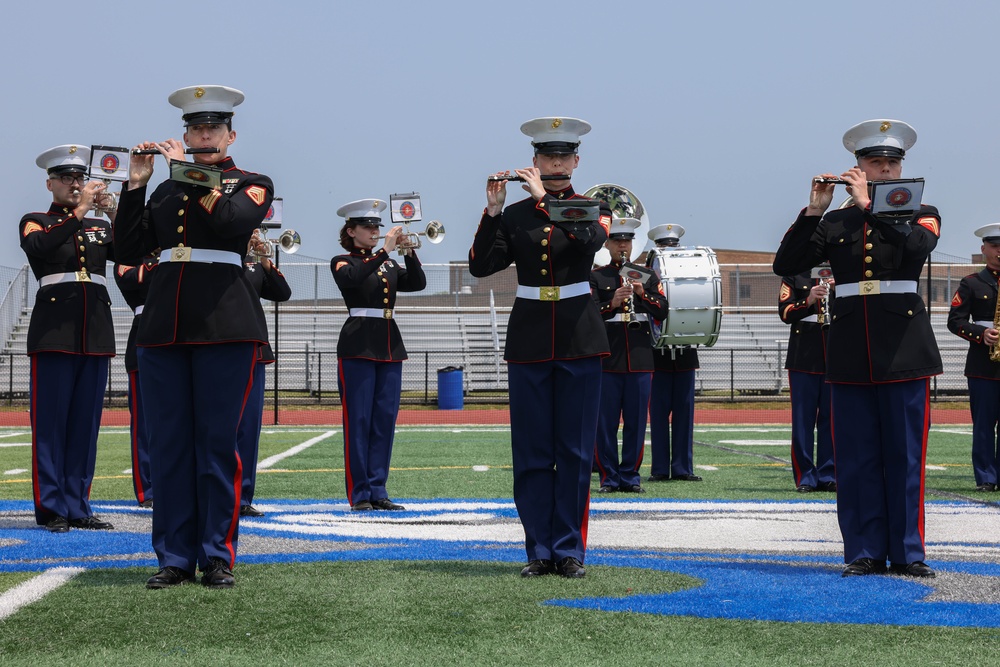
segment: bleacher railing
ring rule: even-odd
[[[438,369],[450,367],[462,368],[464,401],[468,403],[507,403],[506,365],[502,358],[508,317],[516,288],[514,268],[484,279],[473,278],[463,262],[443,265],[425,265],[428,287],[420,293],[398,295],[396,317],[411,359],[403,364],[403,404],[436,404]],[[700,401],[733,402],[787,400],[787,379],[783,361],[789,330],[777,316],[779,282],[767,264],[721,265],[724,313],[718,342],[713,348],[698,348],[701,367],[695,378]],[[273,343],[277,332],[276,364],[267,369],[268,400],[290,408],[300,405],[338,405],[336,345],[340,329],[348,313],[332,279],[328,261],[297,256],[282,258],[281,269],[292,288],[293,301],[277,306],[263,302]],[[5,343],[0,354],[0,405],[26,406],[29,384],[29,364],[25,351],[27,325],[37,285],[26,266],[19,269],[0,269],[0,277],[6,281],[4,298],[0,305],[0,321]],[[925,300],[930,293],[931,317],[946,371],[932,380],[933,400],[967,400],[967,387],[963,372],[967,343],[946,331],[946,318],[951,298],[961,278],[981,267],[965,264],[933,264],[919,288]],[[127,378],[123,361],[125,343],[132,316],[116,287],[109,285],[120,354],[112,360],[106,401],[109,407],[126,407]]]

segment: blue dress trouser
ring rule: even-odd
[[[972,447],[972,464],[977,485],[989,483],[997,485],[1000,466],[1000,450],[997,445],[997,425],[1000,420],[1000,381],[990,379],[967,377],[973,426]]]
[[[820,483],[836,482],[830,414],[830,385],[825,382],[825,375],[790,370],[788,374],[792,414],[791,456],[795,486],[805,485],[816,488]],[[815,458],[812,457],[815,443]]]
[[[132,479],[135,495],[138,503],[153,500],[153,490],[150,471],[149,440],[138,376],[138,369],[128,372],[128,390],[127,395],[130,414],[130,445],[132,465]]]
[[[652,377],[652,372],[639,372],[623,373],[603,372],[601,383],[601,394],[596,447],[596,458],[602,486],[615,488],[639,485],[641,480],[639,471],[642,464]],[[622,442],[620,460],[618,442],[618,425],[622,422]]]
[[[109,357],[51,352],[40,352],[30,356],[31,366],[30,391],[30,416],[32,428],[32,470],[33,496],[36,522],[43,526],[58,515],[72,520],[92,516],[89,499],[96,461],[96,449],[105,389],[108,379]]]
[[[251,505],[254,496],[260,436],[263,416],[265,388],[266,364],[257,362],[254,369],[252,384],[238,429],[237,436],[237,447],[243,467],[243,478],[240,505]]]
[[[338,359],[338,383],[342,405],[345,448],[345,481],[348,501],[352,506],[364,501],[374,502],[388,497],[386,486],[400,400],[402,363],[350,358]]]
[[[152,542],[161,567],[173,566],[193,573],[196,565],[204,572],[211,558],[220,558],[233,567],[237,552],[242,466],[236,445],[236,434],[251,384],[256,358],[256,342],[138,347],[140,388],[146,412],[150,441],[151,469],[156,498],[153,509]]]
[[[902,565],[924,560],[924,471],[930,415],[929,404],[929,379],[921,379],[870,385],[832,384],[832,418],[838,490],[837,497],[838,521],[843,535],[846,564],[863,557]]]
[[[695,369],[683,371],[657,371],[653,373],[649,409],[651,448],[651,474],[674,476],[693,474],[693,430],[695,399]]]
[[[524,529],[527,558],[558,561],[570,556],[584,562],[593,459],[602,373],[601,358],[596,356],[579,359],[528,363],[508,363],[508,377],[515,504]]]

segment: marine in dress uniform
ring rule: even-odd
[[[243,259],[250,237],[264,219],[273,198],[273,184],[269,177],[238,169],[227,151],[237,136],[230,125],[234,107],[245,99],[242,92],[228,87],[204,85],[180,89],[169,96],[170,103],[182,109],[185,124],[184,143],[193,148],[217,148],[220,152],[194,155],[195,164],[222,170],[219,190],[168,178],[147,198],[146,186],[153,172],[153,156],[132,156],[127,189],[122,193],[114,232],[120,262],[135,263],[155,249],[163,249],[151,281],[137,337],[141,391],[149,427],[152,477],[156,496],[153,512],[152,541],[161,569],[146,582],[148,588],[162,588],[193,581],[196,565],[202,573],[201,584],[215,588],[232,587],[235,582],[232,571],[237,551],[242,465],[236,446],[236,435],[257,358],[257,346],[267,343],[267,331],[258,297],[245,274]],[[136,148],[156,149],[171,161],[185,161],[183,145],[173,138],[160,143],[146,142]]]
[[[246,403],[237,433],[237,446],[243,466],[243,479],[240,500],[240,516],[261,517],[265,514],[252,505],[255,489],[257,463],[264,405],[266,366],[275,362],[273,350],[268,342],[258,348],[258,358],[254,367],[253,384]],[[264,253],[271,252],[268,242],[255,232],[248,249],[254,254],[249,254],[245,263],[246,275],[258,297],[274,302],[288,301],[291,296],[291,289],[282,273]]]
[[[143,403],[139,385],[138,360],[135,341],[152,273],[158,264],[158,254],[147,255],[136,267],[120,264],[115,267],[115,280],[129,307],[133,309],[134,315],[128,338],[125,357],[125,365],[128,376],[128,401],[130,412],[130,447],[132,463],[132,478],[135,495],[140,506],[146,508],[152,507],[154,497],[150,470],[149,439]]]
[[[942,363],[924,304],[916,289],[922,267],[940,238],[940,215],[935,207],[923,205],[908,219],[891,223],[872,214],[867,181],[899,179],[903,156],[916,140],[916,132],[904,122],[882,119],[863,122],[845,133],[844,146],[857,157],[858,164],[840,176],[847,184],[854,206],[829,211],[834,185],[813,181],[809,203],[784,236],[772,266],[776,275],[794,275],[828,260],[837,284],[829,336],[827,375],[831,391],[837,489],[838,519],[844,541],[846,567],[843,576],[885,573],[888,558],[891,573],[922,577],[934,576],[933,570],[924,563],[924,471],[929,420],[929,377],[942,372]]]
[[[650,403],[651,473],[647,480],[653,482],[673,480],[678,481],[702,481],[702,477],[693,473],[693,432],[695,397],[695,372],[700,367],[696,346],[673,346],[668,349],[653,349],[654,365]],[[646,235],[660,247],[677,247],[686,230],[683,226],[675,224],[663,224],[650,229]],[[646,263],[651,261],[651,254]]]
[[[353,511],[405,509],[388,497],[386,486],[400,399],[402,361],[408,358],[394,315],[394,308],[398,292],[415,292],[425,289],[426,277],[413,249],[407,250],[401,264],[389,255],[400,244],[402,227],[393,227],[386,235],[382,249],[375,251],[382,225],[381,214],[387,203],[376,199],[363,199],[343,205],[336,214],[346,219],[340,235],[342,246],[350,252],[331,258],[331,272],[350,312],[338,339],[338,385],[342,403],[345,447],[345,480],[347,497]]]
[[[527,121],[520,130],[532,138],[535,154],[532,167],[516,170],[530,196],[503,209],[506,193],[506,181],[488,181],[487,202],[468,257],[471,275],[484,278],[516,263],[518,292],[510,314],[504,355],[508,368],[515,504],[524,529],[528,564],[520,571],[525,578],[557,572],[566,577],[585,577],[584,561],[590,489],[602,373],[601,358],[610,354],[603,318],[590,294],[589,278],[595,254],[606,242],[611,220],[610,208],[602,203],[599,221],[571,223],[550,221],[549,209],[552,202],[580,197],[569,183],[579,160],[577,152],[581,136],[590,130],[590,124],[577,119],[548,117]],[[542,182],[541,175],[566,177]]]
[[[836,483],[830,415],[830,389],[825,378],[826,369],[827,323],[818,321],[829,314],[821,312],[823,300],[832,298],[830,287],[810,272],[804,272],[797,275],[783,277],[779,291],[778,308],[780,319],[790,326],[785,368],[788,372],[792,420],[791,457],[796,490],[803,493],[821,491],[836,492]]]
[[[642,463],[653,369],[653,354],[649,318],[664,319],[667,313],[666,299],[660,292],[659,282],[654,276],[646,286],[640,280],[626,281],[620,274],[624,262],[631,258],[634,233],[641,223],[635,217],[612,220],[609,239],[605,244],[612,259],[611,264],[591,271],[590,287],[605,324],[611,355],[602,360],[601,394],[595,455],[600,478],[599,492],[606,493],[615,491],[643,493],[639,470]],[[621,454],[619,459],[618,426],[623,423]]]
[[[990,359],[990,347],[997,344],[998,334],[995,321],[997,308],[998,281],[1000,281],[1000,224],[990,224],[976,230],[975,234],[983,239],[981,250],[986,266],[980,271],[963,278],[952,299],[948,320],[948,330],[969,342],[964,373],[967,378],[973,427],[972,446],[972,462],[977,491],[993,492],[997,490],[1000,467],[1000,452],[997,441],[997,427],[1000,420],[1000,362]]]
[[[40,154],[35,163],[49,174],[46,184],[54,200],[48,211],[24,214],[19,225],[20,245],[39,284],[29,324],[27,350],[31,362],[30,411],[32,430],[32,488],[36,522],[55,534],[69,531],[71,527],[90,529],[111,529],[112,525],[93,516],[89,501],[96,460],[96,448],[110,357],[115,355],[114,333],[105,273],[107,260],[113,259],[111,227],[106,220],[86,217],[96,198],[104,195],[104,183],[86,182],[91,150],[79,145],[61,145]]]

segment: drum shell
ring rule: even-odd
[[[651,329],[654,347],[659,348],[681,345],[702,345],[710,347],[717,341],[721,325],[722,305],[721,274],[715,252],[711,248],[699,246],[695,247],[656,247],[647,255],[647,263],[654,271],[658,277],[668,302],[668,317],[661,323],[653,322]]]

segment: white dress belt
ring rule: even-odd
[[[134,312],[134,315],[138,316],[142,313],[144,309],[144,305],[141,305],[137,306]]]
[[[818,316],[815,314],[811,314],[798,321],[801,322],[807,322],[818,323]]]
[[[86,271],[73,272],[45,275],[39,280],[39,285],[43,287],[61,283],[74,282],[91,282],[106,286],[108,281],[104,276],[92,274]]]
[[[992,321],[974,321],[973,324],[974,324],[988,328],[994,328],[994,322]]]
[[[917,292],[917,280],[871,280],[857,283],[843,284],[837,284],[835,288],[835,297],[865,296],[892,293],[897,294]]]
[[[648,313],[629,313],[632,321],[648,321]],[[606,322],[623,322],[623,313],[617,313],[609,319],[603,320]]]
[[[349,308],[349,316],[354,317],[366,317],[384,319],[392,319],[393,315],[393,310],[388,308],[384,309],[368,308]]]
[[[515,295],[519,298],[544,301],[556,301],[580,296],[591,293],[589,282],[580,282],[572,284],[560,286],[528,286],[518,285]]]
[[[161,251],[159,262],[187,262],[210,263],[222,263],[243,267],[243,257],[239,254],[234,252],[210,249],[199,249],[180,246]]]

